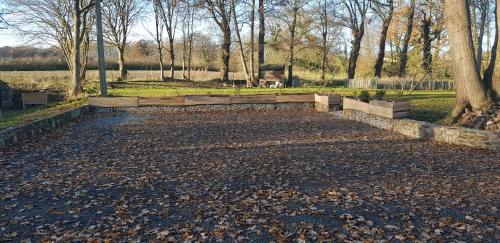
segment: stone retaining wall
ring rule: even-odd
[[[28,124],[21,125],[14,127],[8,128],[4,130],[0,131],[0,148],[15,144],[21,141],[30,139],[35,138],[42,134],[46,132],[57,128],[77,118],[84,113],[88,112],[90,110],[88,106],[84,106],[59,114],[46,118],[35,121]]]
[[[91,107],[91,110],[95,112],[128,112],[132,113],[155,112],[159,111],[164,112],[189,112],[212,111],[227,111],[250,110],[292,110],[315,109],[315,103],[278,103],[276,104],[237,104],[215,105],[206,105],[184,106],[155,106],[133,107]]]
[[[488,131],[466,128],[442,126],[424,122],[407,119],[391,119],[371,114],[367,114],[359,111],[351,110],[344,110],[342,114],[345,119],[353,120],[365,123],[378,128],[389,130],[414,138],[423,139],[429,139],[437,141],[457,145],[462,145],[472,147],[496,150],[500,150],[500,133]]]

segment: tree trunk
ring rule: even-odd
[[[482,1],[481,9],[481,13],[479,27],[479,31],[477,41],[477,46],[476,61],[478,66],[478,70],[481,71],[482,63],[483,50],[482,48],[483,42],[483,38],[485,33],[486,19],[488,10],[489,0],[485,1]]]
[[[161,81],[165,81],[166,80],[165,75],[164,67],[163,54],[162,48],[158,48],[159,57],[160,71],[160,79]]]
[[[264,4],[264,0],[259,0],[259,11],[258,9],[259,17],[259,26],[258,47],[258,61],[259,67],[265,63],[265,19]],[[264,78],[263,77],[262,78],[259,70],[258,79]]]
[[[250,71],[251,75],[250,77],[252,87],[255,83],[255,56],[254,58],[255,50],[255,6],[255,0],[252,0],[252,7],[250,19]]]
[[[450,116],[453,122],[462,115],[466,107],[470,107],[474,111],[483,109],[490,105],[491,101],[488,97],[480,76],[474,53],[474,47],[472,37],[471,25],[467,0],[445,0],[446,25],[448,30],[450,51],[453,63],[456,86],[456,99],[455,106]]]
[[[357,60],[359,56],[361,46],[361,42],[364,34],[364,20],[360,25],[359,30],[354,33],[353,35],[354,39],[352,43],[352,49],[349,57],[348,64],[348,79],[354,79],[356,70]]]
[[[299,9],[296,6],[293,10],[293,18],[292,23],[290,27],[290,42],[289,57],[288,72],[288,76],[287,83],[286,87],[291,87],[293,83],[293,74],[294,54],[295,38],[297,17]]]
[[[80,1],[74,0],[74,10],[73,17],[74,21],[73,32],[73,37],[74,41],[73,46],[73,54],[72,59],[73,67],[72,71],[73,71],[72,75],[73,83],[73,90],[72,92],[74,96],[78,96],[82,91],[81,82],[81,59],[80,61],[81,55],[81,48],[80,50],[81,42],[81,18]]]
[[[327,28],[324,28],[322,35],[322,51],[321,70],[321,80],[324,82],[326,82],[325,76],[326,70],[327,56],[328,52],[327,41],[327,34],[328,36]]]
[[[375,77],[380,78],[381,76],[383,65],[384,64],[385,52],[386,40],[387,34],[390,24],[392,17],[393,16],[389,17],[387,18],[389,19],[384,20],[382,29],[379,42],[379,51],[375,66]]]
[[[170,77],[173,81],[175,77],[175,75],[174,77],[175,67],[175,57],[174,44],[174,40],[171,36],[169,39],[169,43],[170,63]]]
[[[415,11],[416,0],[412,0],[409,12],[407,16],[407,23],[405,37],[403,41],[403,47],[400,54],[400,58],[399,77],[404,77],[406,74],[406,69],[408,57],[408,50],[409,44],[413,30],[413,22]]]
[[[188,58],[188,80],[191,80],[192,58],[192,49],[193,49],[192,45],[193,41],[192,39],[193,37],[191,36],[189,41]]]
[[[242,64],[245,77],[247,83],[247,87],[251,87],[252,85],[248,70],[247,64],[245,59],[244,50],[240,34],[237,17],[235,8],[236,8],[234,1],[235,0],[231,0],[231,9],[233,17],[234,30],[236,35]]]
[[[182,57],[182,75],[183,79],[186,79],[186,51],[187,47],[186,32],[185,27],[184,25],[182,30],[183,34],[183,40]]]
[[[222,80],[224,82],[228,82],[229,80],[229,66],[230,56],[231,36],[231,32],[228,21],[226,19],[223,24],[224,29],[223,34],[223,43],[221,47],[222,68],[221,70]]]
[[[495,16],[495,36],[493,44],[491,51],[491,55],[489,64],[483,76],[483,82],[485,83],[485,87],[489,89],[490,95],[494,100],[500,100],[500,79],[498,74],[495,70],[496,59],[498,54],[498,47],[500,35],[499,30],[500,32],[498,18],[500,14],[500,8],[497,7],[500,3],[500,0],[497,0],[495,8],[496,15]]]
[[[430,15],[428,18],[424,16],[424,18],[422,21],[422,27],[421,25],[422,33],[423,48],[422,51],[422,66],[426,74],[428,74],[432,73],[432,54],[431,52],[432,48],[431,44],[432,44],[431,36],[431,31],[432,21]]]
[[[126,80],[127,78],[128,72],[126,68],[125,59],[124,55],[125,49],[120,47],[118,49],[117,47],[118,55],[119,69],[120,75],[120,79],[122,80]]]

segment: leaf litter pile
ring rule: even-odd
[[[115,241],[346,241],[367,240],[408,241],[500,241],[500,153],[417,140],[313,111],[242,111],[236,112],[176,113],[104,113],[87,115],[76,122],[43,136],[38,140],[0,149],[0,240],[32,241],[108,240]]]

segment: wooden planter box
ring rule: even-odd
[[[410,105],[409,101],[384,101],[374,100],[367,103],[354,99],[344,98],[343,103],[344,101],[343,108],[345,110],[355,110],[370,114],[376,115],[392,119],[396,119],[405,118],[410,115]]]
[[[227,104],[231,104],[231,101],[230,96],[224,95],[217,95],[201,96],[195,95],[196,96],[191,95],[193,96],[185,96],[185,105],[208,105]]]
[[[277,95],[276,98],[276,103],[313,103],[315,102],[315,98],[314,94],[301,94],[297,95]]]
[[[369,113],[369,104],[355,99],[348,98],[344,98],[343,101],[343,109],[346,110],[355,110],[360,111],[365,113]]]
[[[377,115],[388,118],[394,119],[407,118],[410,114],[410,102],[408,101],[389,101],[373,100],[369,102],[370,106],[370,113],[376,115]]]
[[[340,105],[341,101],[340,95],[336,94],[323,95],[315,94],[315,107],[317,111],[326,112],[336,111],[340,109]]]

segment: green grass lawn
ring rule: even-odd
[[[47,117],[66,111],[82,106],[86,103],[86,99],[82,98],[82,99],[60,102],[56,102],[41,106],[30,108],[24,110],[18,111],[2,111],[2,119],[0,119],[0,130],[11,127],[30,122]]]
[[[244,88],[240,89],[226,88],[222,89],[200,88],[178,87],[173,88],[157,87],[148,87],[144,88],[123,88],[109,89],[109,96],[128,96],[151,97],[158,97],[182,95],[203,95],[207,94],[218,95],[239,95],[262,94],[277,94],[300,93],[336,93],[345,96],[354,96],[359,93],[362,89],[351,89],[340,87],[312,87],[290,88],[277,89],[263,88]],[[455,95],[455,91],[414,91],[412,92],[406,91],[386,90],[386,97],[389,99],[399,99],[410,100],[412,109],[411,118],[418,120],[441,124],[448,114],[452,107]],[[377,90],[369,90],[370,94],[373,96]]]

